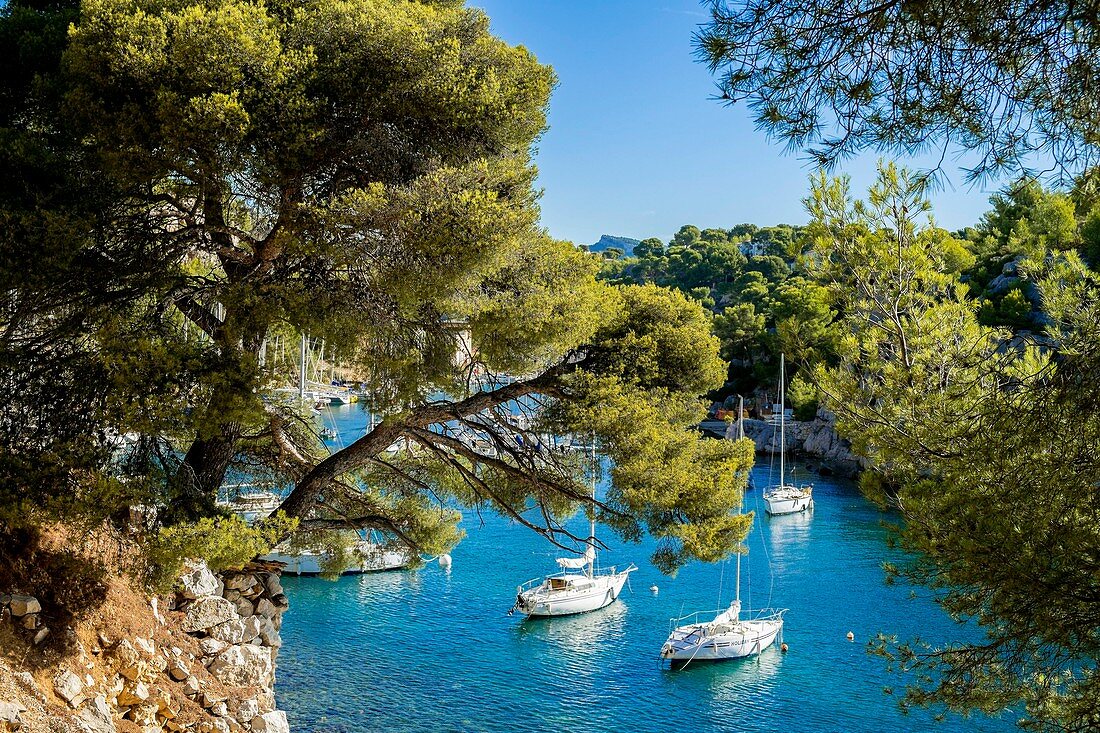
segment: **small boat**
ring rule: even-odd
[[[354,561],[342,574],[357,574],[401,569],[407,567],[413,558],[411,554],[406,548],[396,548],[367,539],[358,541],[353,551]],[[323,572],[322,567],[325,556],[321,551],[314,549],[293,551],[284,543],[277,546],[269,553],[261,557],[261,560],[283,563],[285,567],[282,573],[297,575],[318,575]]]
[[[253,522],[267,517],[279,507],[283,500],[281,496],[272,492],[264,491],[252,491],[237,494],[231,499],[219,501],[219,505],[223,506],[249,522]]]
[[[557,563],[562,572],[539,579],[534,579],[518,587],[516,601],[509,614],[518,611],[529,617],[544,617],[574,615],[602,609],[615,601],[619,596],[631,573],[638,569],[633,563],[621,571],[614,567],[600,570],[596,568],[595,527],[595,516],[590,517],[590,530],[586,550],[581,557],[557,558]],[[593,444],[592,451],[593,466],[592,499],[596,497],[596,458]]]
[[[638,569],[633,563],[619,572],[615,567],[604,570],[594,570],[595,552],[590,551],[580,558],[559,558],[557,562],[564,572],[541,579],[535,579],[517,588],[517,598],[513,609],[531,617],[563,616],[589,612],[606,607],[618,598],[630,573]],[[584,570],[580,572],[569,572],[579,561]]]
[[[780,468],[779,483],[763,493],[766,512],[774,516],[802,512],[813,509],[812,485],[807,484],[796,486],[785,482],[785,411],[784,407],[785,387],[785,356],[781,354],[781,362],[779,387],[780,405],[778,425],[780,430]]]

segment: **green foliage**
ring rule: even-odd
[[[809,6],[796,0],[752,0],[735,4],[716,0],[705,3],[711,14],[696,38],[696,53],[716,77],[724,102],[745,102],[760,129],[826,168],[869,149],[901,156],[931,150],[939,168],[954,147],[967,151],[965,172],[970,181],[1041,170],[1064,175],[1097,163],[1097,91],[1088,83],[1100,70],[1091,52],[1100,30],[1096,17],[1081,18],[1075,3],[1055,2],[1040,6],[1016,0],[919,8],[907,13],[890,4],[869,4],[856,9],[842,0],[828,0]]]
[[[539,227],[532,150],[544,128],[554,73],[525,50],[492,36],[485,13],[460,3],[389,0],[165,3],[148,0],[85,0],[78,14],[50,6],[37,16],[16,3],[0,15],[0,35],[40,49],[33,72],[0,83],[2,157],[11,166],[0,205],[0,276],[14,299],[2,325],[25,339],[3,349],[4,383],[27,386],[0,426],[34,424],[40,431],[10,430],[0,457],[0,478],[13,478],[11,506],[79,495],[78,514],[96,497],[110,498],[96,512],[137,502],[155,505],[164,524],[148,551],[167,573],[186,555],[206,556],[214,567],[238,564],[291,530],[287,521],[249,530],[221,516],[215,502],[227,476],[237,472],[291,492],[283,504],[305,541],[331,545],[334,565],[346,560],[346,531],[369,528],[425,553],[444,552],[460,539],[454,504],[491,507],[555,539],[555,521],[588,502],[576,465],[519,442],[502,406],[522,398],[557,405],[564,429],[592,428],[622,467],[622,481],[604,511],[626,537],[648,530],[665,539],[663,568],[735,550],[748,525],[729,518],[751,455],[706,444],[688,426],[698,420],[700,395],[721,386],[725,372],[705,309],[744,268],[743,234],[684,227],[669,247],[642,242],[638,258],[597,259],[547,237]],[[271,390],[296,382],[302,333],[309,349],[363,379],[379,426],[328,457],[305,410]],[[681,293],[650,286],[617,288],[595,278],[601,264],[630,281],[643,266]],[[602,397],[638,423],[625,431],[602,420]],[[723,477],[686,482],[687,471],[703,465]],[[25,489],[28,465],[41,471],[40,490]],[[473,450],[470,432],[491,444],[492,451]],[[121,457],[110,436],[127,435]]]
[[[692,558],[712,562],[738,550],[752,520],[730,514],[739,504],[753,458],[751,442],[699,440],[693,428],[705,413],[698,396],[721,386],[726,369],[717,354],[717,339],[709,333],[709,319],[703,308],[677,293],[650,285],[621,288],[621,314],[596,333],[584,367],[565,382],[568,398],[556,401],[548,412],[548,424],[559,431],[597,435],[613,463],[612,484],[601,519],[626,538],[637,538],[645,530],[663,541],[652,559],[663,570],[670,573]]]
[[[918,675],[903,704],[995,713],[1017,705],[1024,711],[1021,726],[1035,730],[1089,729],[1097,718],[1095,660],[1100,653],[1093,632],[1100,621],[1089,597],[1095,590],[1095,569],[1086,559],[1100,543],[1092,495],[1100,474],[1093,447],[1100,436],[1100,411],[1094,398],[1100,303],[1100,285],[1072,250],[1027,265],[1027,274],[1036,280],[1050,327],[1046,349],[1024,341],[1006,345],[1008,331],[982,326],[962,284],[920,242],[925,229],[910,216],[895,218],[885,230],[870,225],[890,211],[920,211],[905,173],[884,168],[869,206],[849,203],[844,182],[816,179],[811,196],[815,257],[845,313],[839,365],[814,369],[814,377],[827,406],[838,415],[838,428],[876,467],[860,483],[871,498],[903,513],[894,538],[914,555],[910,564],[890,568],[891,576],[932,588],[945,611],[956,621],[977,621],[985,633],[983,641],[933,648],[919,642],[882,638],[875,649],[895,667]],[[1031,306],[1019,295],[1004,298],[1021,312]]]
[[[212,571],[240,567],[255,557],[269,552],[279,540],[297,527],[298,520],[279,512],[264,520],[251,524],[236,516],[207,517],[190,524],[181,524],[161,529],[148,539],[146,552],[156,572],[152,584],[159,589],[170,586],[178,576],[186,559],[205,560]]]
[[[786,395],[787,402],[794,408],[794,419],[801,421],[809,421],[814,419],[818,410],[820,397],[816,386],[799,374],[787,384]]]

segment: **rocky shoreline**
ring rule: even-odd
[[[815,470],[825,474],[832,474],[853,478],[868,466],[866,460],[852,452],[850,443],[836,433],[834,415],[821,407],[812,421],[787,421],[784,431],[785,437],[784,444],[786,455],[816,462]],[[745,435],[755,443],[757,452],[766,454],[779,453],[779,426],[768,421],[756,419],[744,419]],[[737,437],[738,425],[735,421],[726,428],[725,437],[732,439]]]

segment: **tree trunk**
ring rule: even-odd
[[[217,495],[235,453],[240,434],[240,426],[236,423],[227,423],[222,426],[221,434],[210,438],[196,438],[190,447],[176,476],[176,497],[171,506],[185,518],[192,521],[211,514],[217,499]]]

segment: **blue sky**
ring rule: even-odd
[[[655,235],[666,241],[683,223],[723,228],[738,223],[803,223],[807,219],[801,204],[810,170],[797,154],[789,154],[755,129],[744,107],[727,107],[713,100],[715,88],[706,68],[692,59],[691,33],[706,17],[696,0],[468,0],[489,14],[494,32],[512,44],[522,44],[555,69],[560,81],[551,102],[550,128],[538,145],[543,223],[552,235],[581,244],[593,243],[604,233],[641,238]],[[948,168],[953,186],[932,196],[937,224],[952,229],[973,224],[988,207],[989,189],[969,188],[957,170]],[[878,155],[870,154],[847,163],[842,171],[852,175],[854,193],[862,194],[872,179]]]

